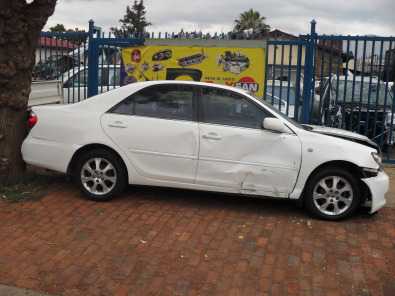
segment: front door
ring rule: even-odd
[[[139,174],[149,179],[173,182],[191,183],[195,181],[198,153],[198,124],[195,120],[194,109],[194,95],[192,87],[187,85],[161,84],[148,87],[132,95],[116,106],[109,112],[102,116],[102,125],[107,135],[120,147],[126,152],[132,164]]]
[[[262,129],[263,119],[268,116],[273,117],[268,111],[243,95],[226,90],[208,87],[204,87],[199,90],[199,115],[200,121],[199,125],[200,143],[199,162],[196,183],[204,185],[223,188],[227,191],[283,197],[287,197],[292,190],[297,178],[301,159],[301,144],[297,136],[293,134],[283,134],[275,133]]]

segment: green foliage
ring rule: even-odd
[[[146,9],[143,0],[138,1],[134,0],[132,7],[128,6],[126,8],[126,13],[123,18],[118,21],[122,24],[120,28],[116,27],[111,28],[111,31],[117,36],[129,36],[138,35],[142,36],[144,33],[146,28],[152,24],[146,20]]]
[[[28,200],[35,200],[45,196],[49,189],[49,185],[58,184],[63,181],[63,176],[59,175],[51,174],[38,171],[29,171],[20,177],[18,183],[11,185],[4,186],[0,186],[0,200],[12,202],[18,202]]]
[[[239,18],[235,20],[234,32],[239,33],[249,33],[256,38],[261,37],[267,34],[270,30],[270,26],[265,23],[266,18],[263,16],[261,16],[259,12],[252,9],[244,12],[240,14]]]
[[[58,24],[54,26],[49,28],[49,31],[52,32],[56,33],[75,32],[85,32],[85,30],[82,30],[78,28],[72,29],[66,29],[66,27],[62,24]],[[73,37],[69,37],[68,40],[73,43],[77,45],[79,45],[84,42],[86,42],[86,37],[80,36],[77,36]]]
[[[65,32],[66,30],[65,26],[62,24],[58,24],[54,26],[49,28],[50,31],[53,32]]]

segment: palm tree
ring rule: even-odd
[[[244,12],[240,14],[239,18],[235,20],[235,24],[234,31],[237,33],[245,33],[246,31],[252,33],[252,36],[256,37],[260,37],[264,35],[270,31],[270,26],[265,23],[266,17],[261,16],[259,12],[252,9]]]

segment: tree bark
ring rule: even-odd
[[[26,134],[26,115],[28,100],[31,88],[32,71],[35,61],[35,50],[38,44],[40,33],[46,22],[49,16],[53,14],[56,3],[56,0],[36,0],[26,3],[26,0],[0,0],[0,186],[14,182],[23,174],[25,166],[22,159],[20,149],[24,138]]]

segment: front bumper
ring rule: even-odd
[[[367,186],[369,188],[371,197],[370,206],[370,213],[372,214],[376,212],[383,207],[386,203],[385,195],[387,192],[389,188],[389,178],[387,174],[383,171],[380,171],[377,176],[363,179],[362,180]]]

